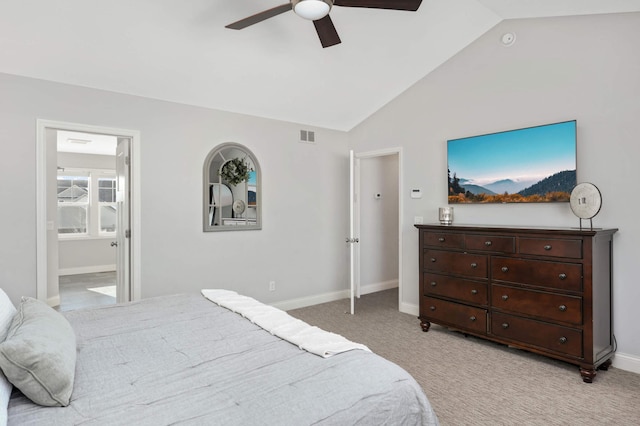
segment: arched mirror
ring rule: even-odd
[[[250,230],[261,229],[261,175],[259,163],[251,151],[244,146],[236,143],[225,143],[215,147],[208,155],[204,163],[204,207],[203,211],[204,231]]]

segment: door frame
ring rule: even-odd
[[[107,127],[41,119],[36,119],[36,298],[46,302],[48,298],[47,282],[48,278],[47,221],[47,192],[48,186],[46,174],[47,166],[47,140],[46,135],[47,129],[103,134],[131,138],[130,164],[130,191],[131,203],[130,210],[131,248],[130,255],[131,287],[131,300],[137,300],[141,299],[141,273],[140,262],[141,256],[140,231],[141,227],[140,200],[140,132],[136,130]]]
[[[354,152],[354,160],[356,164],[354,181],[356,202],[355,203],[354,222],[355,234],[358,238],[360,233],[361,211],[360,207],[361,181],[361,169],[359,165],[360,160],[395,155],[397,155],[398,167],[398,290],[399,294],[398,301],[398,310],[403,311],[403,254],[403,204],[402,200],[403,188],[403,152],[402,147],[394,147],[385,149],[363,152]],[[357,249],[355,263],[357,268],[355,273],[356,277],[356,291],[358,298],[361,292],[360,283],[360,250]]]

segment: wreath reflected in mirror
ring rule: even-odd
[[[240,183],[249,179],[250,173],[253,169],[246,163],[245,159],[235,158],[230,160],[223,165],[218,173],[220,177],[230,184],[234,186]]]

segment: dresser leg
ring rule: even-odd
[[[428,332],[431,324],[429,321],[421,320],[420,325],[421,327],[423,332]]]
[[[596,375],[596,370],[594,369],[590,369],[580,368],[580,373],[584,382],[587,383],[592,383],[593,379]]]
[[[612,363],[611,359],[608,359],[603,363],[596,369],[601,370],[607,371],[608,369],[612,364]]]

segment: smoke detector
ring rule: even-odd
[[[502,44],[507,47],[511,46],[515,43],[516,37],[515,33],[506,33],[502,35],[501,40]]]

